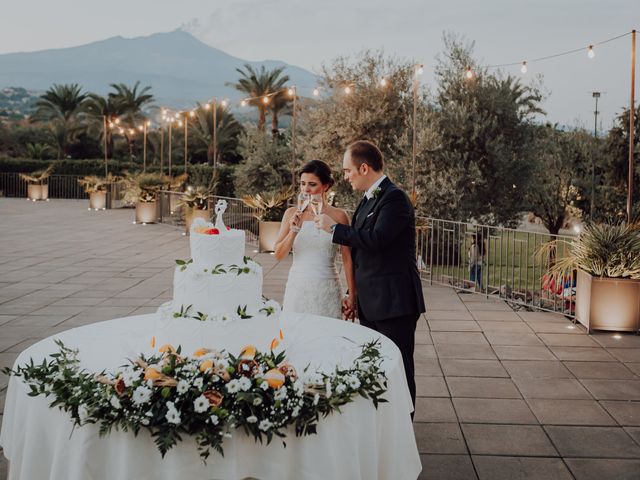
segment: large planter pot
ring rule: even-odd
[[[281,222],[277,221],[259,221],[259,252],[273,252],[275,249],[275,245],[281,225]]]
[[[98,191],[90,193],[89,200],[89,209],[98,210],[102,210],[106,209],[106,203],[107,195],[106,191]]]
[[[48,185],[32,184],[27,184],[27,195],[28,199],[34,201],[47,199],[48,195]],[[47,186],[46,196],[43,196],[43,188]]]
[[[151,223],[155,223],[158,217],[157,212],[157,201],[151,202],[137,202],[136,207],[135,213],[136,223],[140,223],[144,224]]]
[[[576,290],[576,317],[580,323],[584,325],[590,333],[593,330],[626,331],[640,331],[640,280],[595,277],[586,272],[578,270]]]
[[[185,218],[185,222],[186,230],[187,234],[189,234],[191,227],[193,221],[197,218],[202,218],[208,222],[210,221],[210,210],[202,210],[193,208],[187,210]]]

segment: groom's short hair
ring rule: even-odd
[[[379,148],[372,142],[365,140],[359,140],[348,146],[347,150],[353,163],[359,168],[364,163],[377,172],[382,170],[384,166],[384,162],[383,155]]]

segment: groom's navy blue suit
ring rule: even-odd
[[[386,178],[380,184],[378,194],[369,200],[363,199],[354,214],[351,226],[336,224],[332,242],[351,247],[358,301],[358,313],[361,324],[380,332],[392,340],[400,348],[412,398],[415,405],[415,388],[413,355],[416,323],[421,313],[426,310],[415,255],[415,216],[414,209],[407,195]]]

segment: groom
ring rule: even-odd
[[[343,160],[344,177],[355,190],[366,192],[354,214],[351,226],[338,224],[325,214],[316,217],[316,226],[333,234],[333,242],[351,247],[357,292],[357,311],[360,324],[378,331],[393,341],[400,349],[409,388],[414,405],[416,392],[414,376],[414,340],[417,321],[425,306],[415,256],[415,217],[413,207],[407,195],[389,180],[383,172],[384,163],[381,151],[370,141],[356,141],[347,148]],[[347,300],[345,306],[354,303]],[[350,292],[352,299],[356,292]]]

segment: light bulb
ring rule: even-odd
[[[247,101],[246,100],[242,100],[241,102],[241,106],[244,107],[247,105]]]
[[[319,94],[319,89],[317,88],[316,87],[313,91],[313,95],[316,96],[320,95]]]
[[[195,112],[194,111],[190,111],[189,114],[190,117],[194,117],[195,116]]]
[[[183,125],[182,121],[178,121],[178,127],[182,127]]]
[[[344,93],[348,95],[349,94],[353,91],[352,90],[350,86],[346,86],[344,89]]]
[[[293,87],[288,89],[288,93],[290,96],[294,96],[295,92],[294,88]]]
[[[593,48],[593,45],[589,45],[588,49],[588,53],[587,54],[589,58],[594,58],[595,56],[595,52]]]
[[[204,106],[205,110],[208,110],[206,111],[210,110],[210,104],[208,103],[207,102]]]
[[[118,118],[115,119],[115,124],[118,125],[120,124],[120,119]]]
[[[144,128],[141,124],[139,127],[138,125],[138,130],[141,131],[143,131],[143,127]]]
[[[268,96],[264,96],[262,100],[264,104],[268,104],[269,102],[269,98]]]
[[[224,108],[226,108],[228,104],[228,102],[225,98],[225,100],[222,100],[221,105]]]
[[[521,73],[527,73],[527,62],[523,60],[521,68]]]
[[[147,121],[146,123],[147,127],[151,126],[151,121]]]
[[[384,78],[381,78],[380,82],[380,86],[382,87],[386,87],[388,82],[387,82],[386,78],[382,77]]]
[[[473,78],[473,72],[471,68],[472,67],[467,67],[466,74],[466,78],[469,79]]]

